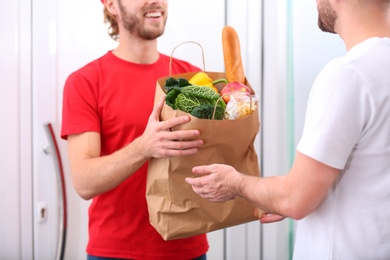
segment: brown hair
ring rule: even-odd
[[[117,21],[115,16],[108,11],[106,7],[104,7],[104,21],[105,23],[109,23],[108,32],[109,36],[116,41],[119,39],[119,30]]]

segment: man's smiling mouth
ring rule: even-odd
[[[161,17],[162,13],[157,11],[155,12],[150,12],[145,14],[145,17],[150,18],[156,18]]]

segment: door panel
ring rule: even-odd
[[[35,259],[56,259],[57,251],[57,242],[60,234],[59,227],[60,216],[59,199],[59,192],[57,188],[56,169],[56,165],[55,161],[56,151],[53,145],[50,137],[47,133],[46,124],[52,124],[55,128],[56,133],[58,133],[58,120],[56,107],[58,100],[59,91],[57,88],[57,27],[57,11],[56,13],[57,1],[44,0],[42,1],[33,1],[32,6],[32,107],[32,112],[33,126],[32,130],[33,146],[33,208],[34,242],[34,255]]]
[[[1,23],[0,28],[2,35],[0,42],[0,117],[1,121],[0,140],[1,149],[0,154],[0,204],[1,208],[0,221],[0,259],[28,259],[32,257],[32,213],[31,198],[32,194],[31,177],[31,86],[30,78],[31,73],[31,43],[30,39],[31,33],[31,7],[29,1],[18,0],[7,3],[6,7],[0,10]]]

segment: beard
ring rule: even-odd
[[[137,34],[141,38],[147,40],[153,40],[157,38],[163,34],[165,27],[167,19],[166,11],[162,6],[153,5],[149,7],[142,10],[144,12],[151,10],[156,10],[163,11],[163,23],[156,23],[151,26],[147,27],[142,24],[142,20],[134,14],[129,13],[123,5],[121,0],[118,0],[119,11],[120,11],[124,28],[128,30],[131,34]]]
[[[337,15],[333,8],[330,5],[328,0],[324,0],[319,3],[318,8],[318,26],[322,31],[332,33],[336,33],[335,30],[335,23],[337,19]]]

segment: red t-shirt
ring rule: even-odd
[[[155,91],[157,79],[169,75],[169,57],[161,54],[159,59],[155,64],[142,65],[132,63],[119,59],[110,52],[73,73],[68,77],[64,89],[62,128],[61,137],[66,139],[68,135],[91,131],[101,133],[101,156],[108,155],[130,143],[143,133],[153,108]],[[86,252],[91,255],[122,258],[145,259],[192,259],[206,253],[209,246],[205,235],[201,235],[190,238],[168,241],[164,241],[154,228],[150,225],[145,195],[146,187],[147,162],[141,168],[115,189],[95,197],[89,209],[89,240]],[[172,75],[191,71],[199,71],[199,69],[186,62],[173,58],[172,67]]]

